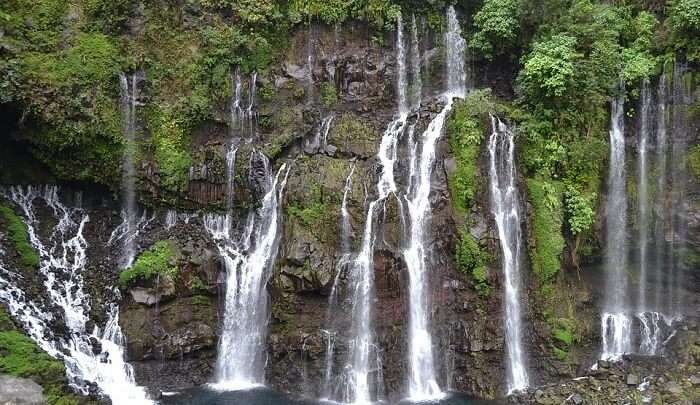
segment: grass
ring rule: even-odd
[[[27,270],[36,269],[39,265],[40,259],[39,255],[30,243],[27,225],[24,222],[21,217],[14,212],[9,206],[0,204],[0,215],[4,218],[7,230],[7,234],[13,245],[19,255],[22,266]]]

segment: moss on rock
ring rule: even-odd
[[[2,218],[0,224],[4,225],[7,235],[11,241],[15,250],[19,256],[21,263],[26,270],[36,269],[39,265],[40,259],[39,255],[30,242],[27,226],[19,215],[16,214],[12,208],[4,204],[0,204],[0,218]]]

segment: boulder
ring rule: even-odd
[[[48,403],[43,395],[43,388],[35,382],[29,379],[13,377],[6,375],[0,375],[0,404],[7,405],[42,405]]]

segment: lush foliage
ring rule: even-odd
[[[696,61],[700,60],[700,0],[672,0],[669,7],[667,24],[671,35],[671,44],[675,50],[679,50],[685,52],[689,60]]]
[[[15,213],[13,209],[6,205],[0,203],[0,216],[4,221],[5,228],[8,236],[19,256],[21,263],[28,272],[34,270],[38,267],[40,259],[39,255],[30,243],[27,225],[24,222],[20,216]]]
[[[447,125],[447,133],[449,137],[449,144],[456,161],[456,168],[449,180],[451,195],[454,206],[464,214],[472,205],[480,186],[480,180],[477,174],[477,163],[485,132],[484,122],[488,119],[487,113],[496,112],[497,106],[491,98],[490,90],[478,90],[473,92],[462,102],[458,102]]]
[[[179,269],[177,261],[178,259],[178,253],[172,242],[164,240],[157,242],[139,256],[131,267],[121,272],[119,276],[119,283],[123,288],[138,280],[143,281],[148,281],[157,276],[170,276],[173,280],[177,278]]]
[[[503,53],[513,48],[516,42],[519,29],[519,19],[520,5],[518,0],[485,0],[482,7],[474,16],[474,24],[476,31],[473,35],[470,41],[470,47],[476,51],[478,56],[488,59],[492,58],[496,54]]]

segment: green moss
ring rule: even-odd
[[[26,270],[36,269],[39,265],[40,259],[39,255],[30,242],[27,226],[19,215],[17,215],[8,205],[0,204],[0,214],[3,218],[6,226],[7,234],[13,245],[19,255],[22,264]]]
[[[529,247],[532,267],[533,271],[542,285],[548,284],[553,282],[561,267],[561,257],[565,242],[562,232],[563,217],[562,194],[562,188],[559,182],[541,179],[527,179],[527,185],[529,200],[533,209],[533,216],[531,220],[533,239]]]
[[[456,257],[457,269],[461,272],[465,274],[471,275],[474,282],[475,289],[482,295],[488,295],[492,289],[488,282],[488,270],[486,265],[490,258],[487,252],[467,230],[463,229],[460,232],[460,237],[457,244]]]
[[[321,84],[320,90],[321,96],[321,101],[325,108],[330,108],[338,102],[338,98],[336,88],[334,84],[329,82],[325,82]]]
[[[449,184],[454,206],[459,213],[466,213],[471,206],[481,185],[477,170],[477,163],[485,132],[484,121],[488,112],[496,112],[496,106],[490,96],[490,89],[473,91],[466,99],[455,106],[454,111],[447,124],[447,131],[450,147],[456,162],[456,169],[449,179]]]
[[[158,275],[166,275],[176,279],[179,271],[177,260],[177,251],[172,242],[165,240],[157,242],[139,256],[131,267],[121,272],[119,276],[119,282],[123,289],[137,280],[146,281],[150,280]]]
[[[70,393],[65,375],[65,368],[62,362],[53,358],[39,348],[35,342],[15,327],[6,311],[0,307],[0,373],[19,377],[32,379],[43,387],[45,396],[49,405],[69,405],[78,404],[80,400],[78,396]]]
[[[694,145],[690,150],[688,154],[687,160],[690,171],[694,177],[696,181],[700,181],[700,145]]]
[[[182,191],[187,183],[189,169],[192,160],[189,150],[189,135],[186,130],[188,125],[183,118],[170,111],[165,111],[154,107],[149,115],[149,123],[152,133],[153,154],[159,171],[161,185],[167,190],[174,192]]]
[[[290,217],[295,218],[307,229],[314,235],[321,240],[328,241],[333,241],[337,239],[338,217],[337,196],[326,192],[318,185],[313,185],[310,192],[300,201],[292,203],[287,209],[287,212]]]

